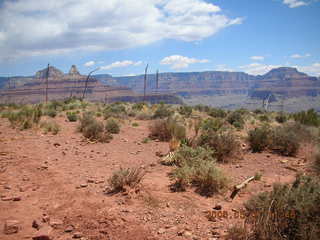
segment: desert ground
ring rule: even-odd
[[[154,120],[138,120],[132,117],[121,120],[121,131],[108,143],[90,142],[77,131],[78,122],[69,122],[63,112],[54,118],[61,128],[58,134],[45,133],[38,127],[21,131],[11,127],[9,120],[0,118],[0,240],[40,239],[53,239],[57,240],[78,239],[98,240],[103,239],[123,240],[164,239],[172,240],[193,239],[204,240],[225,239],[228,228],[236,224],[242,225],[245,220],[241,214],[245,202],[257,193],[271,190],[274,182],[284,183],[293,181],[298,171],[305,172],[310,171],[309,156],[311,154],[307,146],[301,149],[296,157],[281,156],[270,151],[264,151],[260,153],[251,153],[247,143],[243,140],[241,154],[228,163],[216,163],[231,180],[230,187],[225,191],[209,197],[199,195],[192,187],[183,192],[174,192],[169,188],[173,181],[168,177],[174,166],[161,165],[161,160],[169,151],[169,143],[156,140],[144,141],[149,135],[149,126]],[[144,171],[145,175],[138,187],[117,193],[108,193],[108,178],[120,168],[137,167]],[[257,173],[261,173],[261,179],[250,182],[233,200],[229,197],[233,190],[232,186],[239,184]],[[12,219],[18,226],[18,231],[12,234],[5,234],[4,228],[6,223]],[[218,212],[224,212],[219,217]]]

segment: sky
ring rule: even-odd
[[[126,76],[142,74],[147,63],[149,73],[162,72],[221,71],[240,71],[255,75],[264,74],[273,68],[284,66],[293,67],[312,76],[320,76],[320,0],[89,0],[0,0],[0,76],[9,76],[34,75],[36,71],[45,68],[48,63],[67,73],[74,63],[83,75],[99,67],[97,74],[110,74],[114,76]]]

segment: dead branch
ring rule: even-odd
[[[247,184],[255,179],[255,177],[253,176],[249,178],[242,182],[241,184],[237,185],[234,186],[234,189],[230,196],[231,199],[234,199],[236,195],[237,195],[239,191],[245,187],[246,187]]]

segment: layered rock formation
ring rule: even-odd
[[[61,100],[70,97],[76,97],[81,98],[85,95],[85,99],[92,101],[97,101],[108,102],[128,100],[133,101],[141,101],[144,97],[135,93],[127,86],[111,86],[104,84],[96,78],[90,77],[88,80],[86,75],[81,75],[74,64],[67,75],[56,68],[52,66],[39,71],[35,75],[35,77],[30,79],[20,86],[16,87],[6,88],[0,91],[0,102],[35,103],[46,101],[46,91],[48,95],[48,100]],[[146,99],[156,103],[158,99],[160,99],[166,102],[179,103],[182,101],[171,95],[165,94],[163,95],[148,95]],[[48,90],[47,87],[47,78],[48,80]]]

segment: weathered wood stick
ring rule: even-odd
[[[234,189],[230,196],[231,199],[234,199],[235,197],[241,189],[245,187],[248,183],[254,180],[256,178],[253,176],[247,179],[243,182],[241,184],[237,185],[234,186]]]

